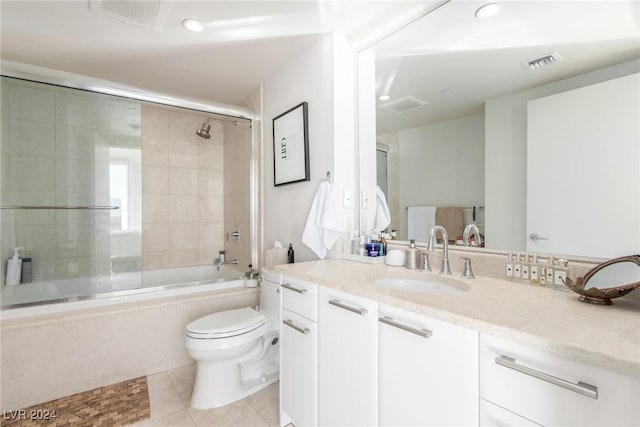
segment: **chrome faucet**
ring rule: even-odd
[[[481,235],[478,228],[476,224],[470,222],[465,228],[463,234],[463,240],[464,246],[481,246],[483,242]],[[472,233],[476,236],[472,245],[470,242],[470,238]]]
[[[219,251],[219,258],[216,259],[216,267],[217,271],[221,270],[222,265],[229,264],[236,264],[236,266],[239,262],[237,258],[229,261],[225,261],[225,252],[226,251],[223,250]]]
[[[448,255],[448,235],[446,230],[443,226],[436,225],[430,232],[427,250],[432,251],[438,230],[442,233],[443,243],[443,258],[440,271],[439,273],[442,275],[450,275],[452,274],[450,269]]]

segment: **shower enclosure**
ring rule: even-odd
[[[138,101],[6,77],[2,77],[2,133],[0,143],[0,235],[2,262],[1,283],[5,284],[6,262],[15,247],[23,248],[20,252],[23,259],[31,258],[32,282],[2,288],[3,305],[39,301],[62,297],[81,296],[141,286],[142,175],[141,162],[141,105]]]
[[[169,278],[182,267],[212,266],[219,250],[227,250],[227,259],[238,258],[241,272],[251,262],[251,231],[250,184],[251,134],[248,120],[225,120],[203,112],[148,103],[143,101],[2,76],[1,86],[0,187],[0,263],[1,300],[3,307],[83,297],[153,285],[147,278],[154,276]],[[12,286],[5,283],[7,262],[16,247],[21,247],[20,255],[23,260],[31,259],[32,282]],[[211,135],[209,141],[199,137],[196,133],[205,119]],[[225,239],[225,235],[238,229],[240,239]],[[193,280],[202,280],[202,272]]]

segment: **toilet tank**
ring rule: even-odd
[[[282,274],[266,269],[262,269],[261,274],[262,280],[260,294],[260,308],[266,315],[269,321],[274,321],[279,324],[281,317],[281,295],[279,290],[282,283]]]

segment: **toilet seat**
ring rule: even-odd
[[[186,326],[187,336],[191,338],[200,339],[215,339],[232,337],[244,334],[250,332],[259,328],[266,323],[265,315],[250,308],[240,308],[211,314],[198,319],[190,323]]]

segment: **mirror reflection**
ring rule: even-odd
[[[397,230],[398,239],[425,242],[430,226],[447,221],[451,243],[459,242],[464,226],[474,221],[485,238],[486,248],[603,257],[611,257],[640,252],[640,136],[637,128],[640,58],[639,10],[637,1],[502,2],[496,15],[482,18],[482,2],[453,0],[368,49],[375,54],[376,138],[377,184],[386,195],[392,219],[389,228]],[[374,148],[361,140],[361,151]]]

